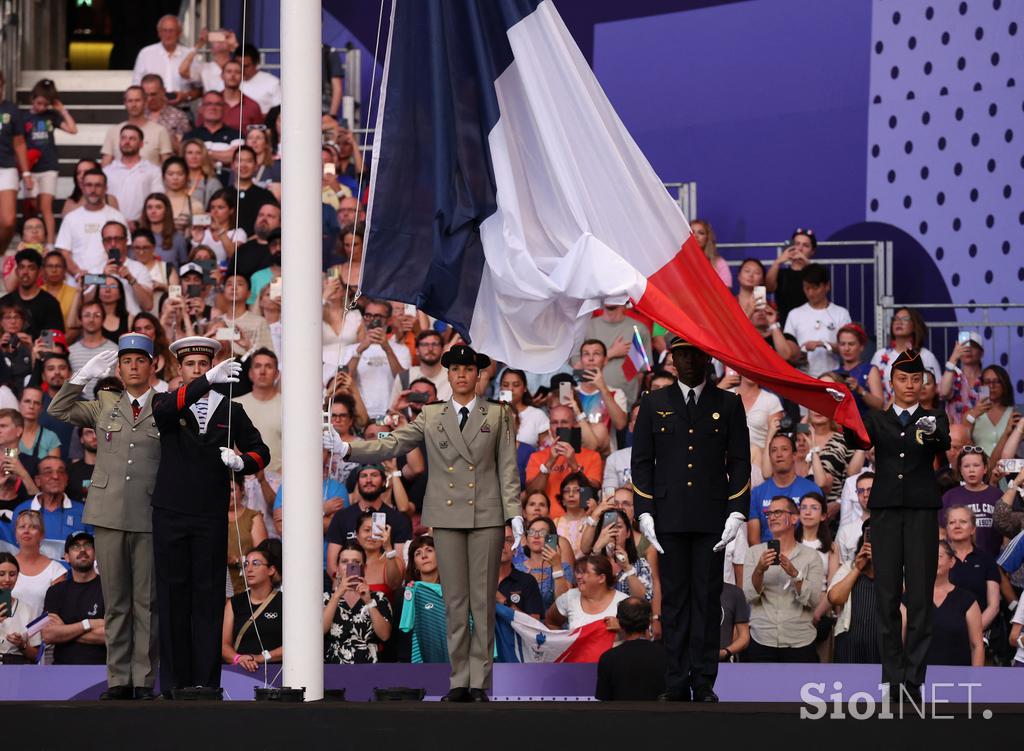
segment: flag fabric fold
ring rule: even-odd
[[[602,619],[570,631],[550,629],[532,617],[499,604],[496,608],[496,625],[495,638],[497,661],[505,663],[594,663],[614,644],[615,632],[609,632]]]
[[[603,297],[629,295],[637,310],[693,342],[744,375],[783,396],[830,416],[867,439],[854,402],[846,386],[824,383],[792,368],[763,341],[699,249],[685,218],[617,116],[550,0],[399,0],[394,5],[374,151],[367,238],[360,285],[364,294],[413,303],[429,314],[451,324],[480,351],[527,371],[546,372],[560,367],[582,335],[588,319]]]

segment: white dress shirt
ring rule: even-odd
[[[148,160],[140,158],[136,164],[128,166],[119,158],[103,168],[108,184],[108,193],[116,197],[121,212],[129,221],[138,221],[142,213],[146,197],[152,193],[164,193],[161,169]]]
[[[189,82],[180,75],[179,70],[181,64],[191,52],[191,48],[178,44],[172,52],[168,53],[161,43],[157,42],[142,48],[138,53],[133,71],[132,85],[140,85],[142,77],[152,73],[161,76],[166,91],[170,93],[188,91],[190,87]]]
[[[677,383],[683,395],[684,402],[686,402],[691,391],[694,393],[694,401],[698,402],[704,388],[707,382],[703,382],[699,385],[695,387],[691,387],[679,381]]]

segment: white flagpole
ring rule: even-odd
[[[284,687],[305,688],[305,701],[323,699],[322,572],[322,411],[321,254],[322,238],[321,189],[321,5],[319,0],[290,0],[282,4],[281,27],[282,139],[288,158],[282,161],[282,296],[283,348],[287,353],[282,398],[284,416],[282,441],[283,479],[283,603]]]

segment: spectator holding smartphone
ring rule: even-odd
[[[585,418],[599,435],[599,451],[604,455],[617,449],[616,432],[627,428],[628,418],[628,406],[625,391],[611,388],[605,383],[604,370],[607,363],[607,349],[603,342],[597,339],[588,339],[581,344],[580,355],[581,372],[577,392]]]
[[[871,528],[865,519],[865,533],[856,539],[856,557],[844,562],[832,577],[827,594],[828,602],[838,610],[834,632],[835,636],[833,658],[835,663],[879,663],[881,659],[880,626],[878,621],[870,540],[866,532]]]
[[[765,513],[772,537],[770,541],[753,545],[748,550],[744,569],[752,574],[744,579],[744,592],[751,607],[751,642],[745,657],[752,662],[795,663],[814,663],[820,661],[814,644],[817,633],[813,617],[824,590],[824,570],[818,553],[795,539],[795,531],[799,522],[799,508],[794,500],[786,496],[775,496]]]
[[[609,559],[612,566],[616,589],[627,595],[651,601],[654,593],[652,571],[648,561],[639,555],[634,537],[631,521],[622,509],[613,509],[602,513],[597,529],[597,535],[593,549],[595,555],[602,555]]]
[[[575,473],[568,476],[562,481],[558,498],[565,511],[564,515],[558,518],[556,525],[558,533],[561,537],[566,539],[572,547],[575,559],[581,556],[580,543],[587,517],[587,509],[585,503],[581,498],[585,490],[591,501],[593,500],[594,488],[582,473]]]
[[[738,285],[737,300],[741,307],[748,317],[753,317],[753,313],[757,310],[763,310],[768,306],[763,304],[759,296],[755,299],[754,289],[765,285],[765,268],[759,259],[747,258],[742,261],[738,269],[736,277]]]
[[[785,327],[790,311],[807,302],[802,285],[802,271],[811,262],[818,244],[813,229],[797,228],[786,246],[773,262],[764,277],[764,284],[769,292],[775,293],[775,300],[778,306],[780,323]],[[787,269],[782,267],[788,263]]]
[[[545,444],[550,439],[550,423],[546,413],[532,404],[532,398],[527,388],[527,379],[524,371],[510,368],[506,368],[502,374],[500,380],[500,390],[511,395],[510,404],[518,416],[519,426],[516,439],[534,449]],[[440,343],[440,335],[432,331],[422,333],[434,335]],[[421,352],[420,357],[422,371],[423,357]],[[417,337],[417,346],[419,347],[419,337]]]
[[[27,636],[27,626],[41,614],[41,608],[14,596],[11,593],[17,583],[20,573],[20,566],[16,557],[8,552],[0,550],[0,665],[29,664],[36,662],[42,637],[40,631],[31,637]]]
[[[973,425],[977,418],[975,411],[981,399],[982,378],[983,370],[981,363],[984,352],[981,335],[974,331],[960,331],[958,337],[958,341],[950,355],[941,378],[939,389],[940,396],[946,401],[946,411],[950,424],[956,424],[965,421]]]
[[[367,554],[355,541],[344,544],[341,550],[335,575],[332,581],[332,590],[324,593],[325,604],[322,622],[325,639],[325,664],[361,664],[378,662],[378,648],[391,637],[393,616],[388,598],[380,592],[370,590],[364,575]]]
[[[561,484],[565,477],[571,474],[582,472],[593,485],[600,483],[602,476],[602,461],[598,452],[582,446],[576,447],[562,438],[567,434],[563,433],[551,446],[539,449],[532,454],[527,465],[526,476],[526,493],[545,492],[549,499],[558,497]],[[559,436],[559,430],[571,431],[576,425],[573,409],[565,404],[550,408],[549,415],[550,429],[555,436]],[[565,513],[561,505],[557,500],[551,503],[551,517],[557,519]]]
[[[1005,432],[1014,414],[1013,405],[1014,393],[1008,372],[1000,365],[989,365],[984,368],[981,375],[981,384],[978,401],[965,415],[965,422],[971,425],[972,441],[983,448],[986,454],[992,454],[1000,438]]]
[[[539,587],[545,613],[551,607],[556,598],[568,592],[575,585],[572,562],[563,558],[560,542],[555,524],[550,518],[540,517],[535,519],[526,526],[525,544],[523,545],[524,559],[516,565],[520,570],[533,576]]]

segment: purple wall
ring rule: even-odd
[[[866,132],[871,8],[865,1],[777,0],[773,2],[749,2],[604,24],[596,28],[593,68],[625,124],[664,181],[697,180],[699,212],[712,220],[721,241],[764,241],[786,237],[794,227],[811,225],[823,236],[864,218]]]

